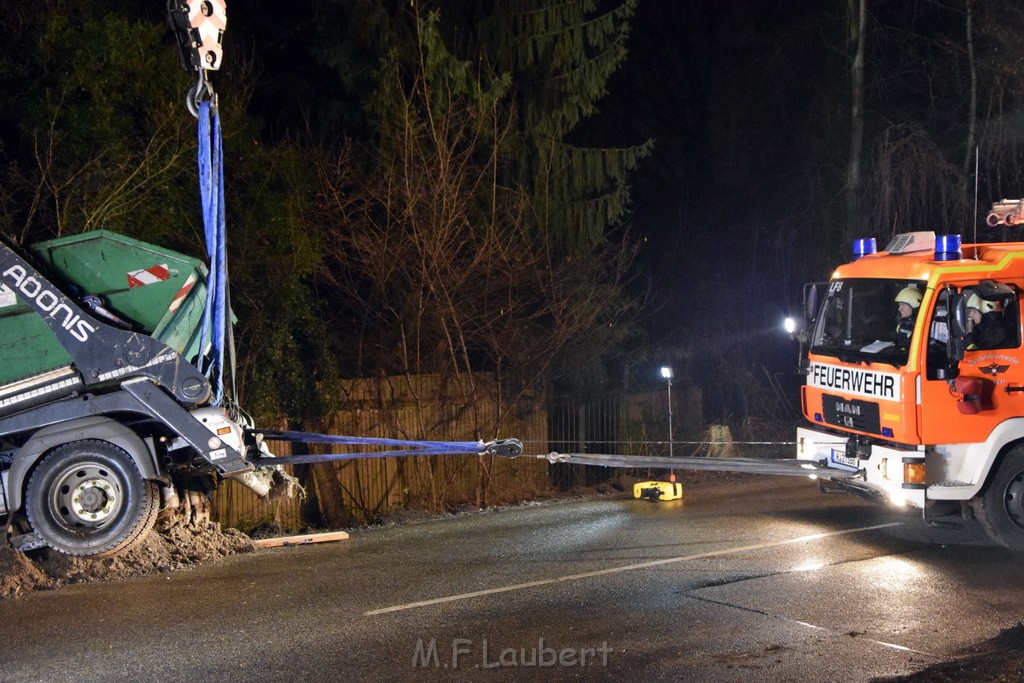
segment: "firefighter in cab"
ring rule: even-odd
[[[898,347],[905,348],[909,346],[918,312],[922,301],[922,293],[914,287],[905,287],[895,296],[898,312],[896,322],[896,342]]]
[[[1000,348],[1005,345],[1008,336],[1007,331],[1002,319],[1001,307],[999,303],[983,299],[976,294],[971,294],[967,302],[967,306],[969,322],[969,332],[966,339],[968,350]]]

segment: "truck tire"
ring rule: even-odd
[[[159,491],[155,483],[145,480],[133,459],[122,449],[108,442],[89,439],[64,444],[47,454],[34,469],[27,486],[26,512],[32,528],[48,546],[69,555],[97,557],[112,555],[137,543],[154,524],[160,505]]]
[[[992,539],[1004,546],[1017,551],[1024,551],[1024,447],[1018,447],[1008,452],[981,497],[975,505],[975,514],[981,525]]]

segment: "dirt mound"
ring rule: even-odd
[[[879,683],[952,683],[959,681],[982,681],[994,683],[1015,683],[1024,677],[1024,623],[1020,623],[1015,626],[1004,630],[994,638],[971,647],[961,656],[952,660],[935,664],[911,675],[873,680]]]
[[[56,582],[22,553],[10,548],[0,548],[0,599],[12,598],[32,591],[54,587]]]
[[[211,521],[208,501],[192,496],[186,504],[175,510],[162,512],[155,527],[132,548],[113,557],[96,559],[73,557],[48,549],[25,554],[8,548],[0,548],[0,600],[14,597],[37,590],[53,589],[63,585],[126,578],[157,573],[177,571],[198,564],[217,560],[228,555],[256,551],[252,538],[236,529],[222,529],[220,524]],[[534,498],[533,504],[540,500],[609,495],[631,495],[633,484],[641,480],[635,476],[623,475],[600,484],[563,491],[552,491]],[[404,510],[380,521],[387,523],[410,523],[446,515],[418,510]],[[256,538],[274,537],[295,531],[266,525],[253,530],[252,536]],[[457,512],[481,512],[477,507],[465,506]]]
[[[201,518],[186,521],[176,518],[162,518],[155,529],[146,534],[136,546],[113,557],[93,559],[70,556],[48,549],[32,552],[31,557],[9,548],[0,548],[0,599],[11,598],[37,590],[54,588],[63,585],[124,578],[180,570],[196,564],[215,561],[228,555],[255,551],[252,539],[235,529],[222,529],[220,525]]]

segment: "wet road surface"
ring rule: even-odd
[[[959,530],[932,529],[918,519],[844,496],[818,494],[813,483],[799,478],[712,478],[685,489],[685,503],[651,503],[622,498],[558,502],[356,532],[342,543],[267,550],[182,573],[71,587],[0,603],[0,680],[524,680],[578,680],[854,681],[915,671],[1024,619],[1024,574],[1019,555],[993,545],[972,523]]]

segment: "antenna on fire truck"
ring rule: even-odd
[[[976,145],[975,156],[975,184],[974,209],[972,215],[974,231],[974,237],[973,241],[975,246],[974,251],[974,257],[976,261],[979,257],[979,251],[977,246],[978,242],[977,237],[977,214],[979,187],[979,146]]]

